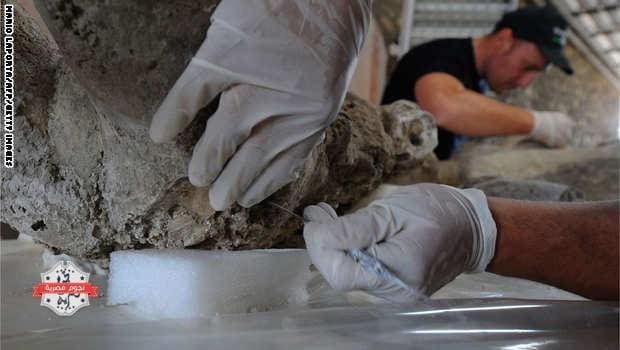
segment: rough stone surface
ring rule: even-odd
[[[546,149],[523,149],[471,143],[467,145],[464,150],[457,155],[453,161],[459,165],[459,184],[463,186],[475,186],[481,182],[496,179],[529,180],[538,180],[562,184],[582,193],[584,198],[574,197],[573,200],[617,200],[620,196],[620,143],[597,147],[587,148]],[[510,197],[512,190],[505,188],[505,193],[496,192],[493,194]],[[536,199],[536,195],[532,197],[523,199]]]
[[[595,158],[581,162],[577,162],[561,165],[554,171],[550,171],[539,177],[545,180],[560,183],[568,184],[584,193],[584,199],[589,200],[620,200],[620,147],[615,147],[615,154],[608,158]]]
[[[112,108],[114,112],[145,121],[149,120],[167,92],[205,38],[211,14],[220,0],[182,1],[127,1],[115,0],[102,2],[97,0],[35,0],[35,4],[56,40],[62,48],[68,63],[90,96],[97,99]]]
[[[60,252],[92,259],[104,259],[113,250],[135,248],[193,247],[208,249],[248,249],[299,245],[301,222],[271,205],[261,204],[249,209],[234,206],[223,212],[213,212],[208,203],[207,188],[192,187],[185,175],[192,147],[201,134],[212,107],[205,108],[185,132],[170,144],[154,144],[148,137],[149,116],[183,69],[186,61],[204,38],[213,1],[150,5],[140,1],[62,1],[50,0],[36,3],[56,40],[52,41],[22,8],[17,7],[17,77],[21,102],[16,119],[15,137],[18,148],[15,168],[2,172],[3,221]],[[272,196],[269,200],[298,213],[308,204],[325,201],[344,211],[386,179],[416,167],[427,160],[436,143],[434,119],[411,103],[403,102],[379,109],[353,96],[348,96],[337,119],[327,131],[325,141],[315,149],[307,161],[301,177]],[[149,69],[148,61],[156,58],[158,64]]]
[[[488,196],[525,200],[546,201],[575,201],[582,200],[584,196],[581,192],[567,185],[538,180],[523,180],[501,179],[495,179],[473,185],[473,187],[480,189]]]

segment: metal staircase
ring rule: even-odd
[[[401,30],[398,44],[390,45],[390,54],[397,57],[404,55],[411,47],[437,38],[460,37],[474,37],[483,35],[491,31],[494,25],[504,13],[518,8],[518,0],[403,0],[401,19]],[[620,87],[620,0],[546,0],[556,6],[568,21],[572,30],[569,33],[569,40],[613,83]],[[535,3],[544,4],[545,0],[534,0]]]
[[[410,47],[438,38],[446,38],[451,37],[456,38],[480,36],[489,32],[504,13],[516,9],[518,5],[518,0],[404,0],[403,7],[401,29],[399,44],[390,48],[391,53],[399,57],[408,51]]]
[[[620,0],[550,0],[569,22],[571,27],[576,35],[588,45],[602,65],[609,70],[611,74],[615,76],[615,81],[620,90]],[[574,38],[569,35],[569,39],[575,42]]]

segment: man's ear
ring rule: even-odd
[[[506,53],[511,49],[515,42],[514,36],[511,28],[502,28],[494,34],[495,38],[496,48],[497,52],[502,53]]]

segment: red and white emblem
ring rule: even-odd
[[[81,308],[89,305],[89,296],[97,297],[97,287],[89,283],[89,274],[82,271],[72,261],[59,261],[48,271],[41,274],[41,282],[37,285],[33,286],[33,297],[41,297],[41,305],[49,308],[58,315],[63,316],[71,316]]]

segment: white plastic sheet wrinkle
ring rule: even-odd
[[[105,306],[105,296],[93,299],[91,306],[68,318],[55,315],[32,298],[32,286],[40,277],[39,273],[45,269],[41,256],[43,249],[30,242],[2,240],[0,244],[2,251],[2,296],[1,349],[44,349],[49,350],[73,348],[104,349],[193,349],[302,349],[396,349],[400,348],[483,349],[618,349],[618,304],[579,300],[565,301],[579,297],[548,286],[524,280],[506,278],[491,274],[462,275],[433,295],[430,300],[413,304],[389,304],[369,305],[365,296],[337,294],[318,278],[308,281],[307,290],[311,297],[306,306],[293,306],[275,311],[181,319],[163,319],[152,321],[136,318],[128,305]],[[93,275],[93,283],[105,291],[107,276]],[[535,299],[560,299],[565,300],[539,300]]]
[[[618,306],[613,303],[586,301],[546,301],[503,299],[462,299],[458,300],[430,300],[414,304],[386,304],[367,306],[330,307],[317,309],[300,309],[178,320],[167,320],[122,324],[107,324],[96,327],[88,326],[51,330],[44,333],[34,332],[3,338],[3,348],[14,349],[44,348],[49,349],[79,348],[100,349],[204,348],[215,349],[297,349],[301,348],[324,349],[398,349],[402,348],[435,349],[616,349],[618,342]]]

